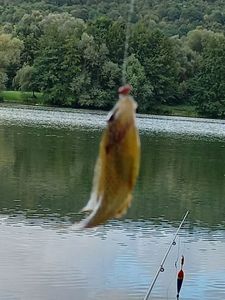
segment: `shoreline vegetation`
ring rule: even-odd
[[[114,104],[117,97],[117,89],[121,84],[123,71],[127,82],[133,86],[133,95],[138,103],[138,113],[202,117],[225,119],[225,1],[217,0],[212,1],[192,0],[168,0],[136,1],[130,23],[130,30],[127,56],[124,62],[125,42],[127,38],[127,24],[130,0],[121,1],[117,0],[80,1],[76,0],[16,0],[0,1],[0,91],[8,91],[3,93],[5,101],[21,102],[51,106],[103,110],[108,111]]]
[[[45,104],[43,94],[38,92],[33,93],[33,92],[11,91],[4,91],[0,92],[0,97],[2,100],[0,103],[19,104],[43,106],[49,107],[54,106],[49,104]],[[181,116],[184,117],[204,117],[197,113],[196,108],[194,105],[186,105],[182,104],[174,105],[169,105],[161,104],[156,108],[155,115]]]

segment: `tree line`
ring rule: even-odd
[[[121,83],[123,58],[126,36],[127,14],[130,1],[102,1],[98,0],[44,1],[0,0],[0,89],[11,89],[35,92],[42,91],[45,103],[55,105],[63,106],[110,109],[116,99],[117,90]],[[225,4],[221,1],[183,1],[179,0],[143,1],[136,1],[136,7],[131,19],[131,30],[126,67],[126,74],[127,80],[134,88],[133,94],[138,102],[140,113],[156,112],[161,104],[173,105],[178,104],[194,104],[200,114],[212,117],[225,117],[225,38],[224,34],[225,24]]]

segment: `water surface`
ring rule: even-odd
[[[148,288],[186,210],[190,210],[190,215],[171,252],[165,265],[165,272],[161,274],[149,299],[176,299],[176,273],[179,267],[180,255],[185,255],[185,280],[182,288],[181,299],[225,299],[225,293],[225,238],[225,160],[224,149],[225,125],[224,121],[213,120],[144,116],[138,116],[138,126],[141,133],[142,155],[141,171],[135,191],[133,203],[127,215],[121,220],[113,220],[97,229],[80,232],[72,230],[71,224],[80,220],[82,216],[78,213],[88,199],[91,187],[92,176],[102,130],[105,125],[106,113],[102,112],[49,109],[25,107],[0,106],[0,229],[2,240],[0,247],[0,299],[44,300],[71,299],[83,300],[100,299],[118,300],[143,299]],[[178,266],[176,270],[175,263],[178,259]]]

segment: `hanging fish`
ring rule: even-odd
[[[181,268],[179,272],[178,271],[177,282],[177,299],[179,299],[179,295],[183,281],[184,277],[183,264],[184,266],[184,256],[182,256],[181,261]]]
[[[120,98],[108,116],[108,123],[101,140],[99,149],[99,153],[94,172],[93,185],[90,200],[82,211],[91,211],[90,215],[80,223],[82,228],[89,228],[97,226],[112,218],[118,218],[125,214],[131,202],[133,189],[139,172],[140,150],[140,146],[139,135],[136,127],[135,112],[138,105],[129,94],[131,87],[127,85],[119,89]]]

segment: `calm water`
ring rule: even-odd
[[[70,224],[81,219],[78,212],[88,200],[95,161],[102,129],[105,124],[106,114],[58,109],[53,110],[0,106],[0,233],[1,237],[0,250],[0,299],[6,300],[93,300],[134,300],[143,298],[175,233],[180,221],[186,210],[190,210],[190,214],[165,264],[165,272],[161,274],[149,299],[176,299],[176,273],[175,262],[183,254],[185,258],[185,277],[180,299],[186,300],[193,299],[225,299],[225,122],[178,118],[140,116],[137,121],[141,132],[142,154],[141,173],[135,190],[133,204],[125,218],[112,221],[98,229],[79,232],[72,229]]]

